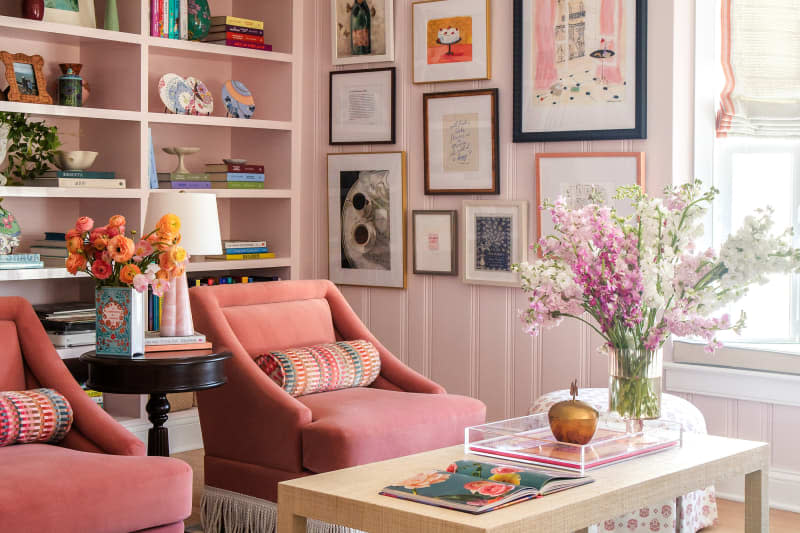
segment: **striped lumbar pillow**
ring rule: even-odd
[[[256,357],[255,362],[272,380],[294,397],[308,394],[370,385],[380,374],[380,356],[374,345],[364,339],[270,352]]]
[[[73,410],[65,397],[56,391],[51,389],[41,388],[32,390],[12,392],[0,392],[0,447],[9,445],[38,442],[43,443],[57,443],[64,439],[73,424]]]

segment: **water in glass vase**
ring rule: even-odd
[[[370,8],[366,0],[354,0],[350,18],[351,28],[351,47],[353,55],[367,55],[371,54],[371,19]]]
[[[624,419],[630,432],[638,432],[642,430],[644,420],[660,418],[662,384],[662,366],[663,350],[612,349],[609,354],[609,410],[616,412]]]

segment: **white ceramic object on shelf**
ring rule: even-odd
[[[54,152],[54,163],[60,170],[70,170],[79,171],[88,169],[93,165],[98,155],[98,152],[77,150],[78,151],[59,151]]]
[[[10,126],[6,124],[2,124],[0,127],[0,168],[4,164],[7,153],[8,143],[8,136],[10,132]],[[5,186],[7,183],[7,178],[0,172],[0,186]]]
[[[161,149],[166,153],[172,155],[176,155],[178,158],[178,167],[172,172],[175,174],[187,174],[191,172],[186,167],[184,161],[184,156],[194,154],[200,151],[200,147],[165,147]]]

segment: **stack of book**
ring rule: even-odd
[[[188,32],[188,0],[150,0],[150,36],[157,37],[188,40]]]
[[[211,349],[212,344],[206,340],[205,335],[195,332],[195,334],[190,336],[174,337],[162,337],[158,332],[148,331],[145,338],[145,352],[176,351],[194,350]]]
[[[268,250],[266,241],[223,241],[224,254],[216,256],[205,256],[209,260],[253,260],[274,258],[276,255]]]
[[[158,180],[159,188],[170,189],[264,189],[265,183],[264,165],[245,165],[207,164],[205,173],[158,173]]]
[[[89,350],[95,343],[96,312],[94,302],[70,302],[66,303],[34,305],[34,309],[49,337],[54,346],[58,349],[62,358],[69,357],[75,357]]]
[[[106,172],[67,170],[47,170],[40,177],[26,181],[25,185],[35,186],[73,188],[105,188],[122,189],[126,188],[126,180],[117,178],[115,172]]]
[[[225,284],[251,283],[273,281],[279,281],[282,279],[278,276],[219,276],[217,277],[207,277],[189,278],[188,283],[190,287],[199,286],[209,286]]]
[[[264,22],[260,21],[229,16],[219,16],[211,18],[212,25],[208,35],[202,40],[206,42],[236,47],[272,51],[272,46],[264,43]]]
[[[0,255],[0,270],[33,269],[43,268],[44,264],[41,260],[40,255],[35,253],[30,253],[26,254],[12,254]]]
[[[53,267],[65,267],[65,261],[69,254],[66,245],[66,237],[64,233],[52,232],[45,232],[44,239],[33,241],[30,248],[31,254],[38,254],[44,266]]]

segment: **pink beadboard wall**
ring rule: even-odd
[[[527,200],[534,214],[534,157],[537,152],[646,151],[647,191],[657,193],[674,180],[683,181],[692,175],[692,70],[693,0],[649,1],[648,42],[648,138],[644,140],[516,144],[512,143],[513,55],[513,0],[492,0],[492,79],[486,81],[414,85],[411,81],[411,0],[394,1],[397,80],[397,144],[332,148],[328,143],[329,71],[354,67],[331,67],[329,0],[306,3],[305,21],[303,164],[301,191],[301,278],[327,278],[327,237],[326,154],[334,152],[405,150],[408,155],[408,209],[459,209],[464,199]],[[576,377],[581,387],[606,387],[607,380],[606,359],[595,352],[599,342],[587,327],[569,321],[533,340],[522,332],[516,311],[526,303],[520,290],[463,284],[459,277],[419,276],[412,274],[409,237],[408,290],[346,287],[340,288],[366,325],[403,361],[446,387],[449,392],[477,397],[487,404],[489,420],[524,415],[534,399],[544,392],[565,388]],[[491,87],[500,88],[501,196],[424,196],[423,185],[422,93]],[[704,411],[713,433],[772,441],[775,467],[800,473],[800,457],[791,449],[799,436],[800,409],[696,396],[691,399]],[[792,430],[771,421],[778,416],[791,422]],[[535,221],[532,215],[527,234],[535,235]],[[366,64],[365,69],[389,64]]]

